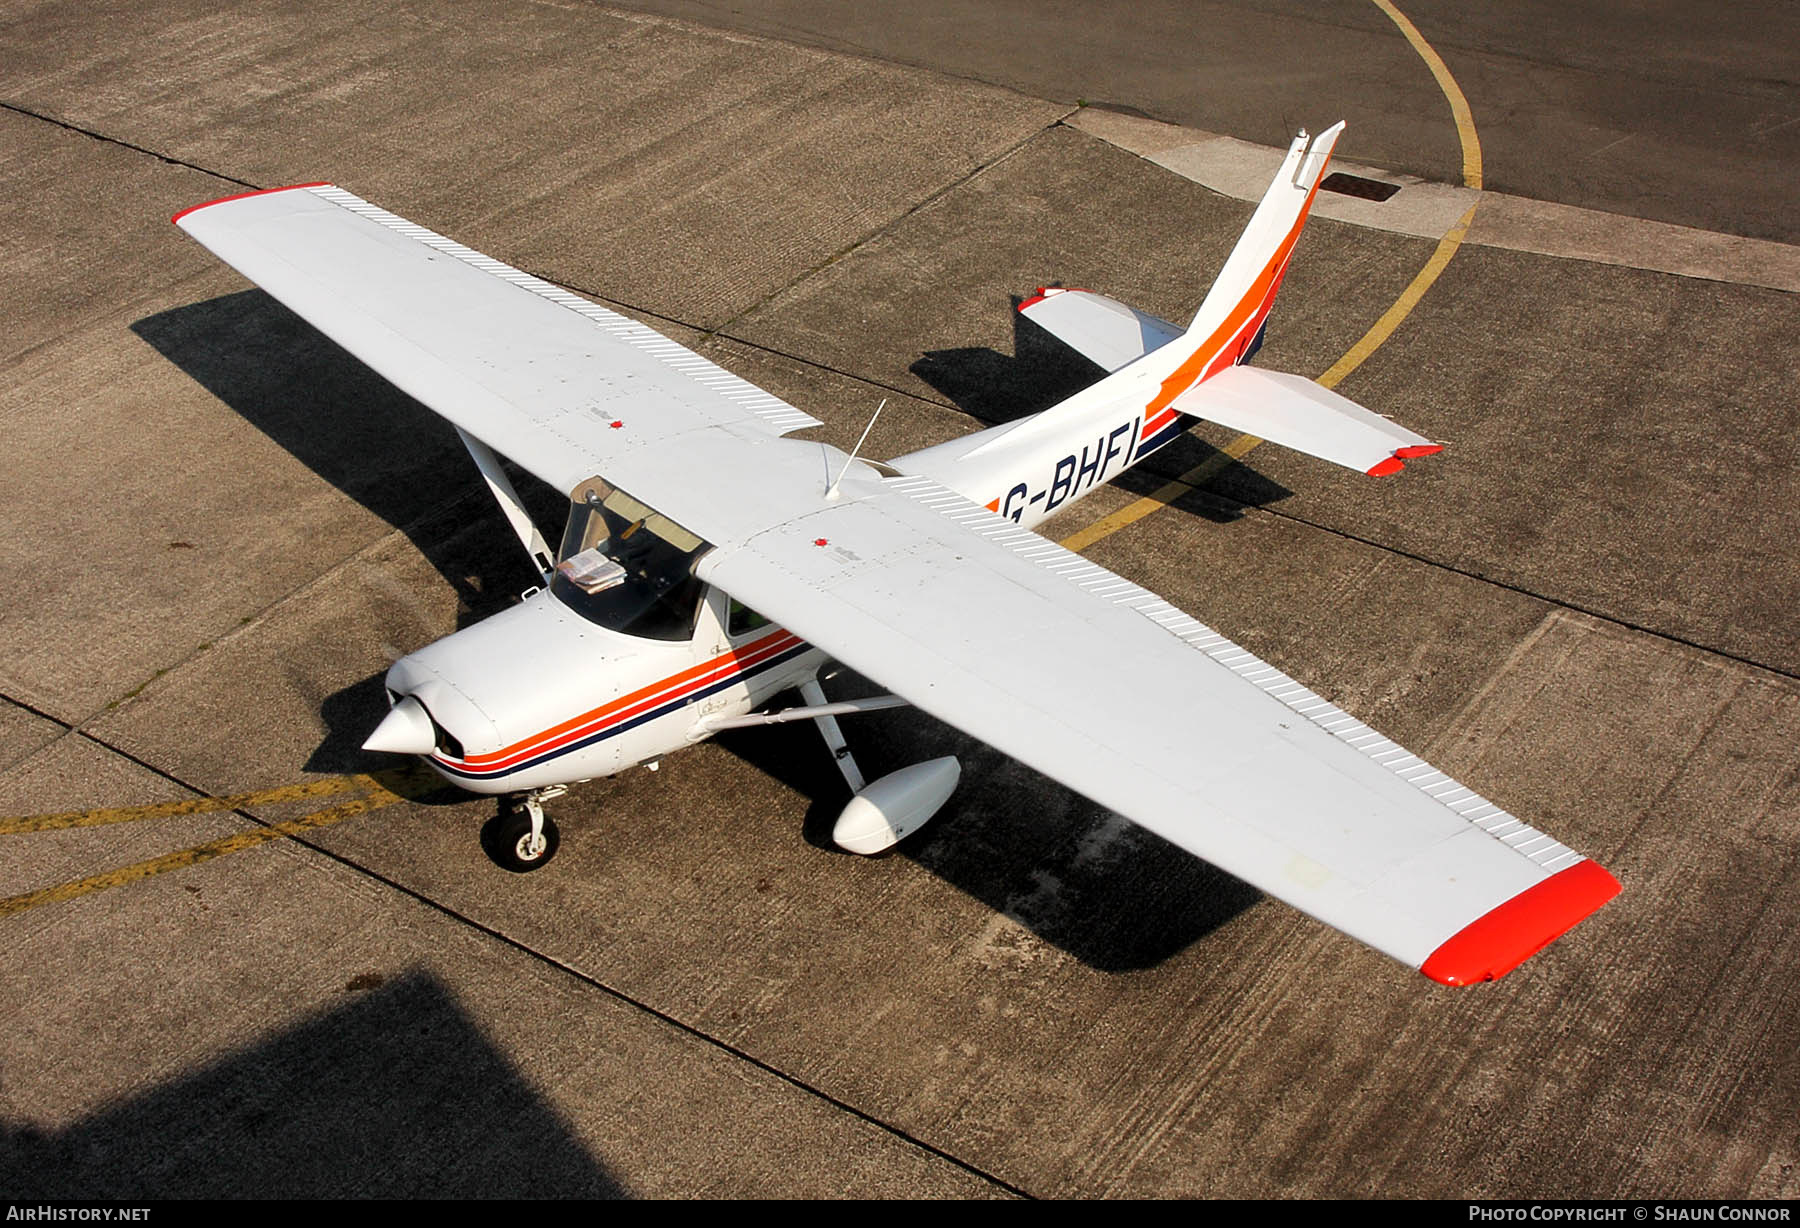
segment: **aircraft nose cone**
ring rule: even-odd
[[[436,736],[430,717],[416,698],[407,695],[396,703],[363,744],[363,750],[420,755],[428,754],[435,748]]]

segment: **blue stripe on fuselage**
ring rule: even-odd
[[[699,700],[708,697],[811,650],[811,646],[801,641],[796,646],[740,672],[632,718],[606,727],[584,738],[505,769],[485,772],[460,768],[436,755],[429,756],[435,766],[446,772],[469,779],[493,780],[534,768],[560,757],[575,752],[659,718]]]

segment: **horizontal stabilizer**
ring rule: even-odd
[[[1247,366],[1232,366],[1189,389],[1173,402],[1177,410],[1358,471],[1380,476],[1399,471],[1404,460],[1441,451],[1440,445],[1306,378]]]
[[[1109,373],[1117,370],[1183,334],[1180,327],[1111,298],[1083,290],[1043,287],[1019,305],[1021,314]]]
[[[1082,438],[1121,411],[1142,413],[1144,422],[1173,423],[1169,408],[1197,386],[1208,383],[1255,352],[1332,151],[1345,126],[1340,122],[1314,138],[1300,133],[1189,327],[1185,330],[1107,298],[1080,290],[1045,290],[1020,305],[1022,312],[1111,373],[1042,413],[986,434],[977,444],[956,454],[959,463],[1003,448],[1021,450],[1049,438]]]

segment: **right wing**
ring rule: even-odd
[[[1604,869],[1522,822],[1153,594],[922,477],[871,480],[866,470],[845,482],[839,502],[824,501],[702,559],[698,574],[906,700],[1229,872],[1447,984],[1499,977],[1612,897],[1619,885]]]

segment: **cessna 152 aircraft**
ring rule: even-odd
[[[1185,329],[1082,289],[1040,289],[1019,310],[1110,374],[1043,413],[878,464],[787,435],[822,423],[650,329],[322,183],[233,196],[178,213],[177,225],[376,371],[453,423],[545,583],[516,605],[397,661],[385,677],[391,708],[365,746],[421,756],[446,779],[478,793],[523,795],[506,836],[507,858],[520,870],[543,864],[557,844],[541,802],[578,782],[643,764],[736,725],[798,719],[816,721],[854,794],[833,835],[848,850],[877,853],[919,827],[951,795],[959,770],[954,757],[911,766],[865,786],[835,718],[880,707],[913,704],[1197,855],[1446,984],[1500,977],[1618,892],[1608,872],[1476,794],[1155,595],[1035,534],[1033,525],[1152,455],[1200,417],[1378,476],[1440,447],[1307,379],[1242,365],[1254,352],[1342,124],[1310,140],[1302,131],[1193,320]],[[568,528],[554,553],[527,516],[495,453],[569,495]],[[834,658],[893,694],[830,704],[816,676]],[[774,695],[798,687],[804,707],[758,715]]]

